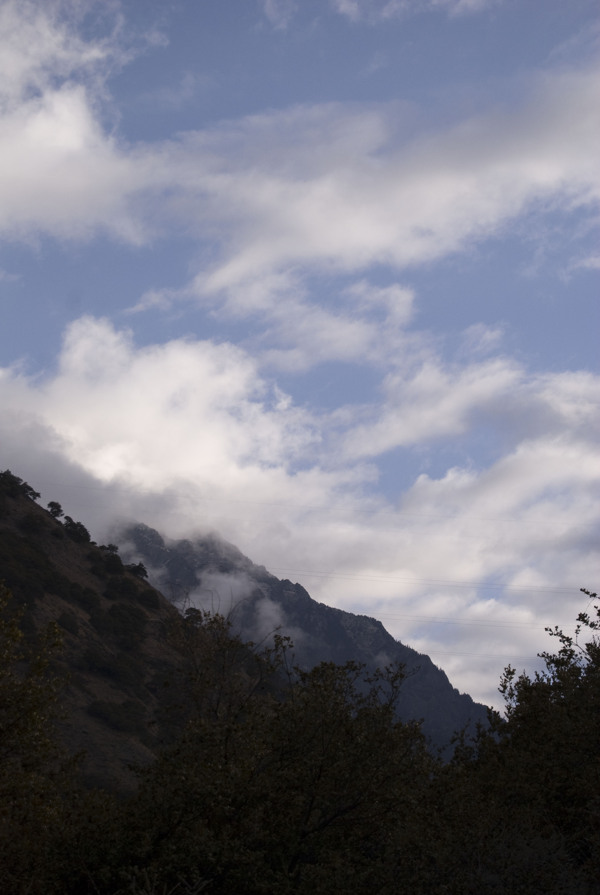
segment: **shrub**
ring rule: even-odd
[[[132,581],[124,577],[111,577],[108,582],[104,592],[104,594],[109,600],[128,599],[137,597],[137,587]]]
[[[74,613],[67,610],[61,614],[57,620],[59,625],[74,636],[78,634],[79,626],[78,621]]]
[[[65,520],[63,524],[64,529],[69,537],[74,541],[78,543],[89,543],[91,539],[88,531],[82,523],[74,520],[69,516],[65,516]]]
[[[126,700],[121,703],[97,700],[91,703],[87,712],[92,716],[101,719],[116,731],[128,733],[137,733],[143,736],[147,731],[146,715],[144,707],[140,702],[133,700]]]

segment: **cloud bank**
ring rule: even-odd
[[[5,368],[0,379],[5,463],[18,471],[36,466],[35,484],[47,499],[59,499],[101,537],[119,514],[138,517],[171,536],[215,529],[277,575],[302,581],[318,599],[378,617],[411,644],[435,654],[435,638],[410,616],[459,617],[491,626],[482,629],[497,655],[507,656],[505,634],[531,634],[531,628],[493,628],[492,623],[523,624],[564,619],[564,607],[595,574],[597,559],[594,532],[599,520],[600,461],[597,452],[600,379],[589,373],[533,375],[509,361],[473,362],[458,374],[431,359],[402,382],[387,382],[380,407],[368,409],[373,419],[369,430],[361,420],[362,408],[347,407],[342,423],[338,414],[314,415],[259,377],[254,360],[235,346],[188,339],[137,348],[130,333],[118,331],[106,320],[82,317],[66,334],[57,373],[41,381]],[[425,449],[443,437],[447,443],[469,427],[471,434],[495,428],[502,432],[503,448],[488,465],[456,466],[437,476],[422,472],[394,504],[377,493],[375,459],[383,451],[408,447]],[[461,685],[482,696],[473,663],[449,658],[441,664],[457,673]],[[453,650],[461,646],[457,630]]]

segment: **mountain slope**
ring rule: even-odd
[[[487,709],[452,687],[445,673],[434,665],[430,658],[395,640],[376,619],[339,610],[313,600],[300,584],[278,579],[243,555],[237,548],[213,534],[192,540],[166,541],[157,531],[139,523],[122,530],[118,537],[123,552],[131,559],[143,562],[156,586],[174,602],[186,602],[230,614],[235,628],[245,639],[260,642],[275,631],[290,636],[294,644],[295,661],[303,668],[310,668],[322,661],[341,663],[351,660],[364,663],[369,670],[396,661],[405,663],[407,675],[398,708],[403,720],[423,719],[423,730],[435,746],[446,748],[454,733],[466,726],[487,722]]]
[[[405,720],[423,718],[423,729],[434,745],[446,748],[454,732],[475,721],[485,721],[487,710],[453,688],[444,673],[427,657],[394,640],[379,621],[339,610],[314,601],[301,585],[277,578],[245,557],[238,549],[215,536],[188,541],[166,542],[159,533],[144,525],[131,526],[121,536],[123,556],[147,566],[157,589],[139,575],[143,570],[127,567],[112,547],[95,546],[83,524],[65,517],[61,522],[58,503],[49,512],[36,504],[34,490],[10,473],[0,473],[0,577],[13,593],[15,605],[24,611],[21,625],[28,636],[54,621],[58,624],[64,645],[56,669],[68,682],[62,693],[62,735],[70,753],[83,752],[82,769],[86,783],[119,790],[133,786],[136,779],[129,766],[152,763],[161,745],[177,734],[173,713],[166,712],[175,690],[164,685],[177,679],[183,658],[168,633],[180,616],[176,606],[184,601],[230,615],[233,627],[246,641],[267,642],[276,629],[293,638],[295,663],[307,669],[322,661],[342,663],[352,660],[362,663],[370,670],[398,660],[406,665],[408,676],[403,686],[398,714]]]
[[[164,633],[178,613],[161,594],[126,568],[115,553],[92,544],[82,523],[64,524],[34,502],[16,477],[0,473],[0,578],[13,594],[15,607],[22,613],[21,625],[26,635],[31,637],[51,622],[57,623],[63,644],[55,671],[68,682],[61,692],[61,736],[71,754],[82,752],[82,774],[87,783],[121,791],[133,785],[134,777],[129,766],[149,764],[166,733],[156,721],[162,714],[163,684],[180,660]]]

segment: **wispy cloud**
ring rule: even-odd
[[[203,96],[214,87],[214,78],[208,74],[203,75],[187,70],[174,86],[163,86],[139,97],[138,101],[172,111],[178,111],[195,101],[199,96]]]
[[[11,273],[7,271],[0,267],[0,282],[5,282],[5,283],[18,281],[20,279],[20,275]]]
[[[226,122],[164,141],[131,146],[107,132],[102,112],[107,67],[121,64],[118,39],[113,35],[86,43],[48,6],[9,3],[3,7],[0,33],[8,46],[17,27],[23,25],[29,51],[5,57],[5,83],[12,84],[0,121],[0,230],[8,239],[30,239],[43,232],[62,239],[89,239],[99,231],[141,245],[178,232],[210,244],[213,263],[198,270],[181,295],[212,305],[225,315],[259,314],[273,333],[293,332],[280,317],[279,298],[302,290],[307,272],[361,274],[374,265],[386,265],[400,272],[470,249],[527,213],[533,225],[549,211],[598,210],[600,183],[597,148],[600,142],[599,81],[595,68],[562,70],[531,79],[516,110],[496,109],[441,127],[423,126],[403,105],[305,105]],[[356,320],[356,307],[348,313],[328,306],[332,333],[345,331],[348,350],[369,343],[370,318]],[[306,357],[322,310],[311,308],[305,292],[296,315],[298,342],[289,349]],[[137,308],[173,302],[178,294],[168,289],[139,301]],[[287,363],[302,364],[290,354]]]
[[[260,0],[264,15],[276,29],[285,29],[289,24],[293,16],[297,9],[297,3],[293,0]]]
[[[0,233],[10,239],[29,239],[45,232],[59,238],[84,239],[101,229],[120,239],[139,242],[145,229],[130,207],[132,197],[149,176],[136,152],[120,148],[116,140],[108,133],[103,118],[106,78],[132,58],[133,49],[121,35],[122,21],[117,7],[73,4],[51,0],[47,3],[7,0],[0,11]],[[97,14],[102,23],[99,37],[83,39],[79,30],[88,14]],[[147,35],[148,40],[155,43],[155,36]]]
[[[480,12],[503,1],[501,0],[329,0],[333,9],[353,22],[381,23],[391,19],[439,10],[453,16]]]

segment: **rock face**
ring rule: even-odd
[[[487,709],[453,688],[445,673],[434,665],[430,658],[395,640],[376,619],[339,610],[315,601],[300,584],[278,579],[261,566],[255,565],[235,547],[212,534],[194,540],[166,541],[157,531],[139,523],[123,530],[118,537],[122,553],[130,559],[143,562],[149,572],[152,583],[174,603],[201,606],[230,616],[236,629],[245,639],[259,642],[269,639],[275,631],[290,637],[294,645],[294,663],[307,669],[322,661],[341,663],[352,660],[362,663],[371,669],[398,661],[405,665],[407,676],[398,712],[404,720],[423,719],[423,730],[434,747],[447,749],[454,732],[487,720]]]

